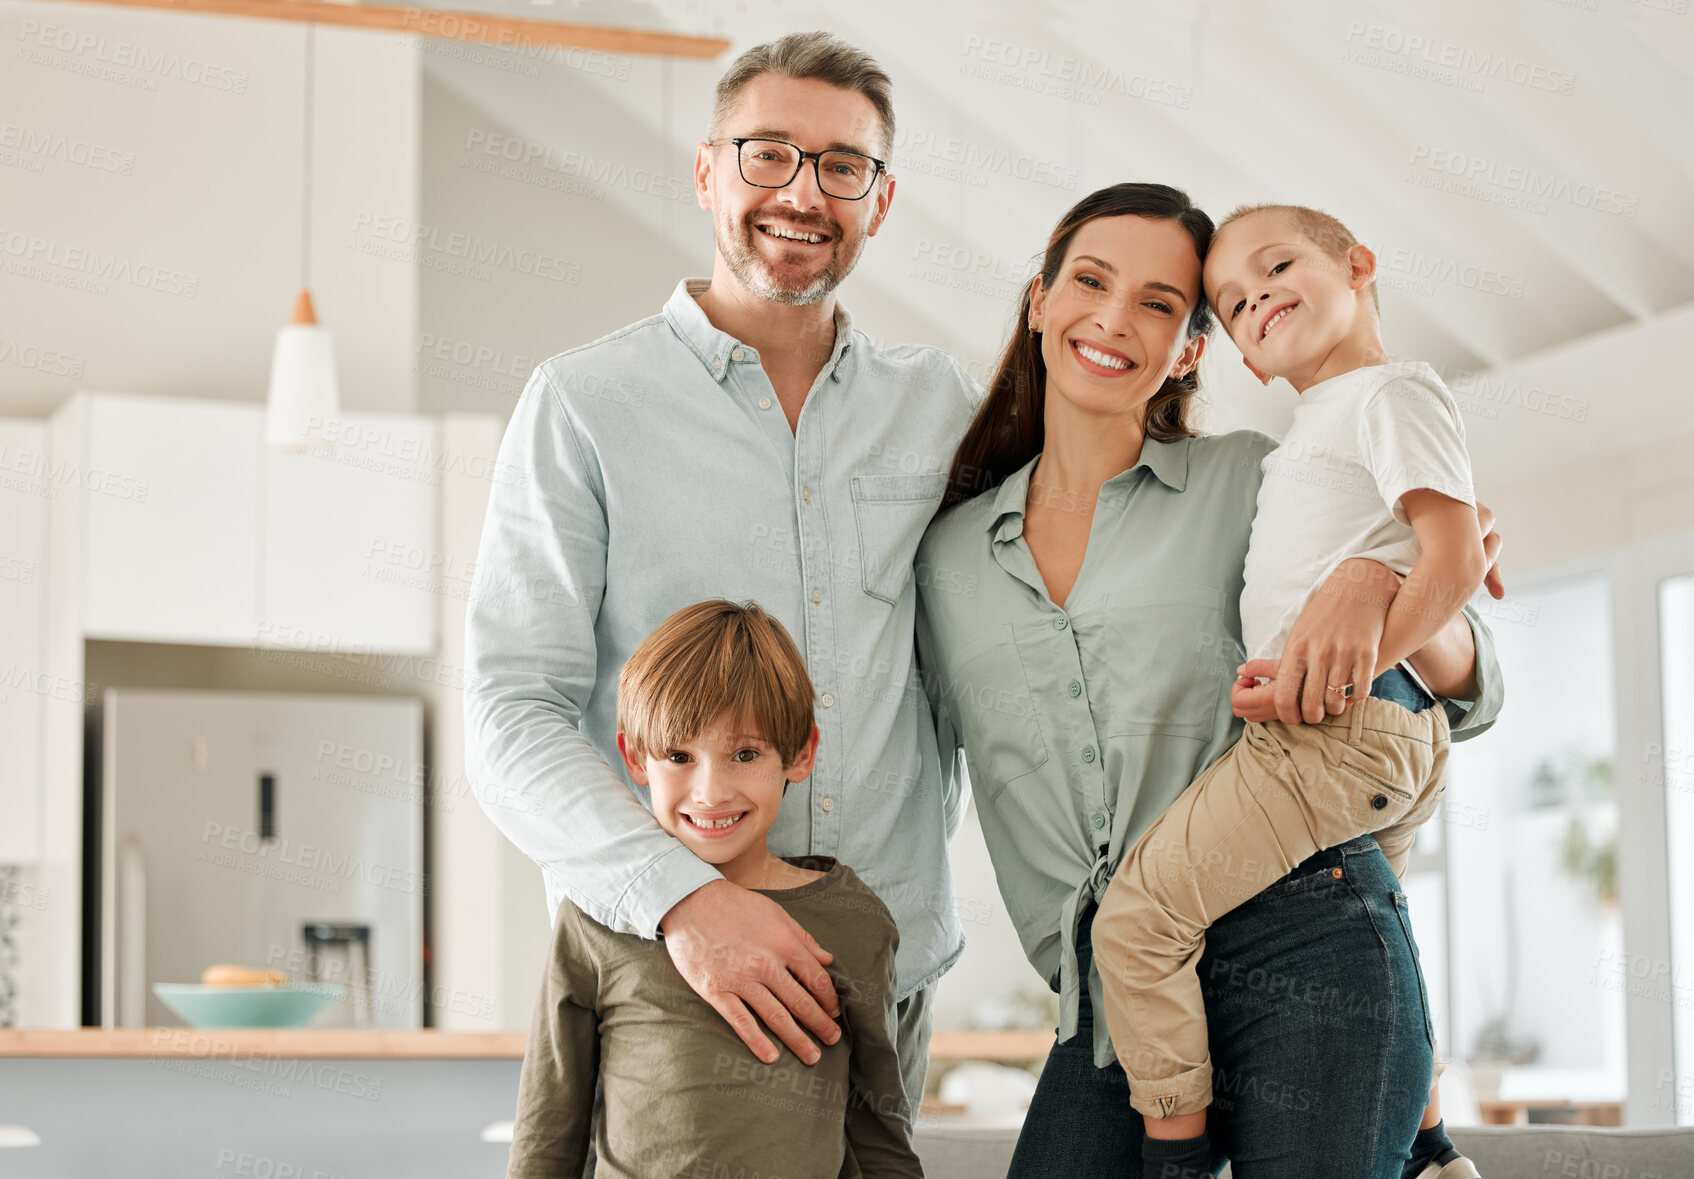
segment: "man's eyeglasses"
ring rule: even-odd
[[[806,159],[812,160],[819,189],[828,195],[839,199],[858,200],[868,195],[878,175],[887,169],[884,161],[857,152],[842,150],[808,152],[791,143],[774,139],[739,137],[711,142],[715,145],[727,142],[737,147],[740,176],[752,186],[777,189],[792,183]]]

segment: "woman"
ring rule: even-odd
[[[1187,422],[1210,322],[1199,280],[1213,224],[1175,188],[1126,183],[1087,196],[1056,227],[990,391],[957,452],[948,496],[918,551],[918,644],[946,765],[962,745],[1002,894],[1030,960],[1061,995],[1061,1025],[1018,1144],[1012,1176],[1141,1176],[1143,1128],[1097,1009],[1101,993],[1089,943],[1093,910],[1113,871],[1141,833],[1241,732],[1234,708],[1265,720],[1268,689],[1223,691],[1242,659],[1238,602],[1262,459],[1275,442],[1255,432],[1196,438]],[[1429,1087],[1433,1051],[1428,1013],[1400,885],[1368,836],[1315,856],[1211,928],[1202,964],[1215,1065],[1212,1139],[1231,1157],[1237,1179],[1392,1179],[1414,1136]],[[1499,711],[1499,674],[1485,628],[1459,619],[1413,661],[1439,691],[1479,697],[1477,706],[1449,705],[1457,740],[1482,731]],[[1333,596],[1336,625],[1355,625],[1386,609],[1356,591]],[[961,577],[924,577],[925,569],[948,569]]]

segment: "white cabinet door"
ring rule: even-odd
[[[258,612],[258,533],[262,406],[238,403],[114,394],[95,394],[81,455],[55,456],[55,463],[75,464],[86,502],[86,634],[96,638],[238,645],[252,644]]]
[[[46,505],[51,489],[45,424],[39,421],[0,420],[0,863],[31,863],[40,857],[42,788],[41,741],[45,694],[53,684],[45,663],[44,639],[46,567],[45,552]]]
[[[408,415],[349,414],[319,430],[303,453],[266,452],[260,645],[288,648],[425,654],[433,650],[438,596],[452,591],[435,537],[436,504],[441,476],[452,457],[439,453],[436,421]]]

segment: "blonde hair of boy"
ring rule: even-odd
[[[1340,220],[1323,211],[1304,206],[1267,203],[1241,206],[1229,213],[1217,227],[1214,237],[1231,223],[1252,214],[1264,212],[1283,212],[1290,216],[1298,231],[1327,255],[1343,261],[1352,247],[1361,243]],[[1380,320],[1380,302],[1378,284],[1373,281],[1371,285],[1371,298]]]
[[[692,740],[726,708],[738,722],[763,736],[776,749],[785,767],[793,764],[809,738],[814,721],[814,689],[801,654],[784,625],[755,604],[714,599],[683,607],[665,620],[635,649],[619,675],[617,698],[618,728],[634,758],[659,756]]]

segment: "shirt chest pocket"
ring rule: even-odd
[[[1109,689],[1105,731],[1112,736],[1177,735],[1209,740],[1216,731],[1224,691],[1244,657],[1238,638],[1224,624],[1221,592],[1214,586],[1183,583],[1130,584],[1114,595],[1105,613],[1104,679]]]
[[[912,566],[917,546],[942,499],[947,479],[945,473],[887,475],[856,475],[849,480],[857,535],[861,585],[866,594],[895,605],[911,582]]]
[[[996,631],[964,647],[951,664],[951,678],[946,690],[954,695],[956,712],[960,719],[961,737],[972,766],[988,778],[973,784],[992,803],[1010,783],[1039,768],[1050,758],[1040,722],[1039,708],[1011,626],[1003,623]]]

